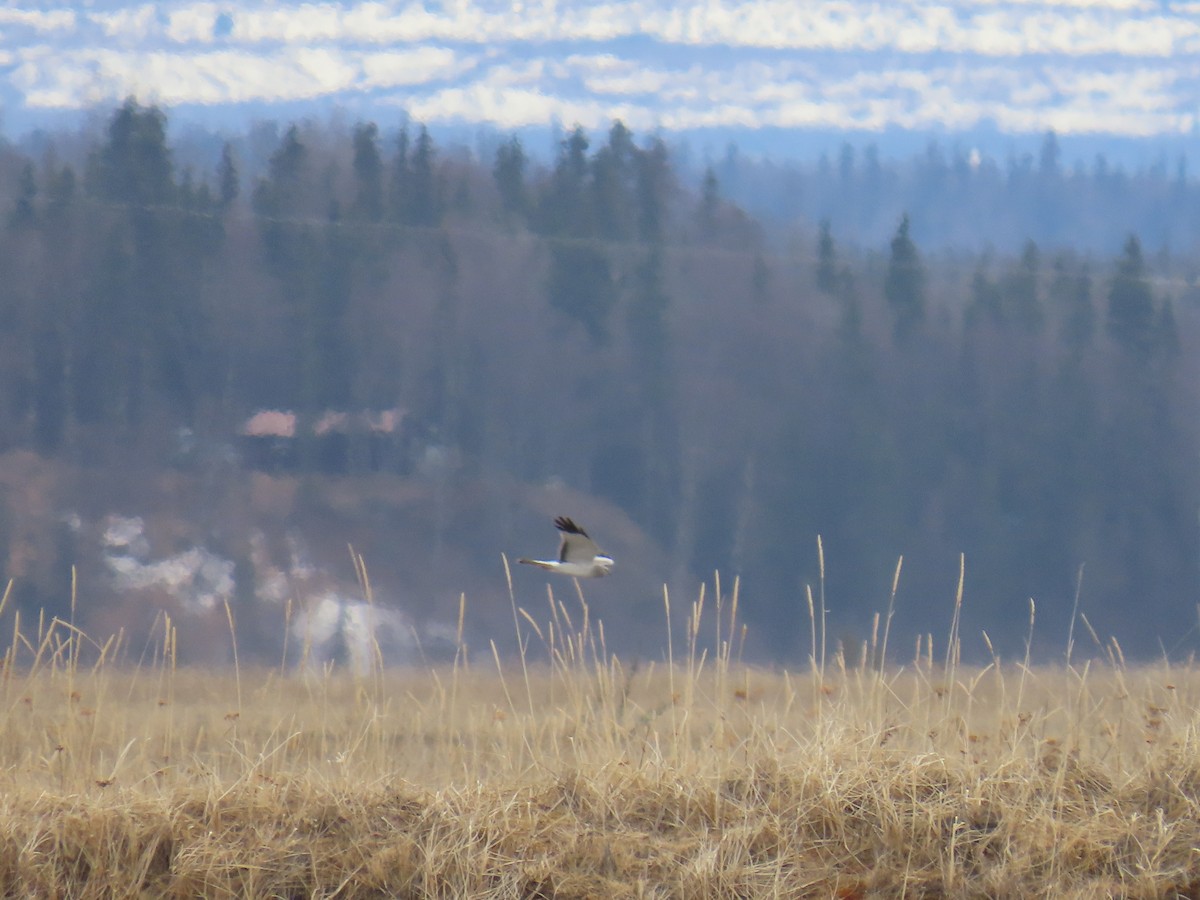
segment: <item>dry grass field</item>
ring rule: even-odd
[[[926,641],[902,663],[875,668],[869,661],[900,655],[887,645],[886,619],[857,660],[825,649],[819,612],[813,616],[812,666],[798,673],[740,665],[736,593],[722,598],[718,589],[678,610],[664,597],[664,615],[688,622],[687,633],[656,664],[628,665],[605,651],[603,632],[578,595],[549,600],[542,616],[513,606],[514,625],[528,645],[525,655],[504,660],[490,648],[462,648],[456,663],[426,671],[379,669],[364,677],[286,664],[274,670],[195,671],[173,666],[173,647],[185,637],[163,618],[160,642],[139,659],[116,639],[99,646],[64,622],[18,624],[5,656],[0,696],[0,891],[11,897],[681,897],[1200,897],[1200,672],[1194,667],[1126,667],[1114,645],[1096,661],[1047,668],[1018,663],[969,668],[959,664],[955,623],[941,652]]]

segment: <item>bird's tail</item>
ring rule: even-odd
[[[521,564],[525,564],[537,566],[546,569],[550,569],[553,567],[544,561],[537,560],[526,558],[521,558],[516,561]]]

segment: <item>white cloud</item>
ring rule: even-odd
[[[513,89],[481,82],[461,88],[445,88],[426,95],[404,99],[405,106],[414,118],[428,122],[461,120],[489,122],[501,128],[511,129],[533,124],[544,124],[554,121],[570,124],[578,123],[589,129],[603,128],[618,118],[637,132],[654,128],[656,117],[646,107],[633,103],[605,103],[590,99],[558,96],[531,89]]]
[[[981,5],[1022,5],[1054,7],[1066,7],[1128,11],[1146,11],[1159,9],[1161,5],[1153,0],[964,0],[964,2],[971,2]]]
[[[439,48],[424,48],[386,53],[348,54],[333,48],[285,48],[272,54],[257,54],[239,50],[215,50],[184,55],[165,51],[133,53],[94,49],[63,53],[42,46],[21,54],[12,79],[23,89],[29,106],[66,109],[85,102],[108,102],[132,95],[145,101],[170,105],[302,100],[347,91],[411,85],[462,73],[474,64],[452,51]]]
[[[489,12],[472,3],[457,4],[451,11],[435,12],[418,3],[394,3],[368,2],[348,5],[312,4],[241,6],[231,13],[235,24],[232,38],[243,43],[344,42],[371,44],[412,43],[449,40],[480,44],[496,41],[542,39],[552,36],[543,17],[513,16],[510,11]]]
[[[450,0],[440,4],[403,0],[296,3],[284,0],[113,1],[102,11],[88,6],[68,15],[0,10],[0,62],[6,61],[8,86],[29,106],[70,108],[133,96],[167,104],[300,100],[370,91],[426,120],[486,120],[507,128],[556,120],[602,126],[619,116],[635,129],[711,126],[968,127],[989,119],[1006,126],[1074,132],[1118,126],[1136,135],[1155,128],[1175,132],[1193,127],[1200,72],[1200,1],[1164,4],[1151,0],[724,0]],[[632,49],[621,38],[636,37],[661,44],[661,51]],[[227,15],[232,28],[215,27]]]
[[[476,66],[479,61],[474,57],[464,57],[451,49],[439,47],[418,47],[410,49],[364,53],[361,60],[363,75],[362,87],[370,89],[420,84],[462,74]]]
[[[42,34],[67,31],[77,27],[78,21],[75,12],[71,10],[38,10],[4,9],[0,8],[0,27],[19,27],[28,28]]]
[[[213,3],[196,3],[173,9],[168,13],[164,34],[169,40],[182,44],[193,43],[208,43],[214,40],[214,27],[219,16],[235,12],[236,6],[223,7]]]
[[[1021,130],[1041,130],[1052,127],[1062,133],[1095,132],[1111,126],[1137,135],[1157,130],[1187,130],[1193,118],[1176,113],[1172,92],[1177,75],[1160,69],[1049,69],[1032,82],[1026,70],[995,64],[975,69],[958,67],[908,68],[837,75],[794,63],[746,63],[717,72],[646,67],[610,54],[575,54],[558,67],[539,91],[495,83],[443,90],[411,102],[414,114],[427,120],[480,118],[508,128],[556,119],[598,127],[618,116],[633,128],[758,127],[766,126],[882,129],[892,124],[912,128],[970,128],[989,120]],[[583,81],[588,97],[563,98],[566,84],[577,78]]]
[[[89,17],[91,21],[101,26],[107,36],[125,41],[145,40],[160,29],[157,9],[152,3],[123,9],[90,13]]]
[[[489,83],[495,86],[536,85],[546,78],[549,67],[546,61],[540,59],[515,62],[500,62],[493,65],[486,71],[486,77]]]
[[[567,58],[566,63],[583,82],[587,89],[594,94],[620,96],[642,94],[664,94],[690,74],[694,77],[695,73],[675,73],[649,68],[635,61],[622,59],[610,54],[588,55],[576,54]]]
[[[715,0],[687,6],[646,6],[633,1],[607,4],[588,18],[603,17],[611,34],[647,33],[669,43],[790,49],[875,50],[921,53],[939,50],[990,55],[1045,53],[1084,55],[1110,52],[1128,55],[1159,56],[1193,49],[1200,38],[1200,22],[1193,16],[1164,11],[1147,15],[1143,7],[1116,7],[1111,4],[1039,4],[1036,8],[948,2],[871,4],[832,0],[811,4],[797,4],[787,0]],[[571,21],[565,22],[564,30],[572,32]]]
[[[1188,5],[1160,6],[1144,0],[913,0],[886,4],[835,0],[798,3],[793,0],[613,0],[599,4],[583,0],[495,3],[467,0],[438,6],[407,0],[367,0],[347,3],[201,2],[132,4],[112,11],[87,11],[80,13],[115,39],[133,41],[160,38],[181,43],[212,43],[216,18],[226,12],[235,23],[227,42],[244,45],[340,43],[376,45],[401,43],[454,42],[494,45],[508,42],[603,41],[641,35],[683,46],[721,46],[791,50],[847,50],[925,53],[937,50],[988,55],[1047,53],[1082,55],[1102,53],[1161,56],[1200,49],[1200,19]],[[54,19],[56,28],[66,27],[66,19]]]

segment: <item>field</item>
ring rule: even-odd
[[[856,659],[826,648],[820,613],[812,614],[812,663],[799,673],[751,667],[738,662],[737,596],[718,589],[676,610],[664,596],[664,615],[687,626],[656,664],[629,665],[610,654],[581,594],[549,599],[543,615],[512,607],[527,650],[517,658],[461,645],[455,663],[424,671],[377,668],[363,677],[287,663],[270,670],[196,671],[173,665],[174,649],[185,636],[163,617],[160,640],[141,655],[123,648],[119,637],[100,645],[64,622],[16,623],[0,686],[0,888],[6,896],[84,897],[1200,897],[1200,672],[1193,666],[1126,666],[1115,643],[1084,660],[1046,668],[1019,662],[967,668],[959,663],[955,622],[940,653],[929,640],[892,665],[886,617]]]

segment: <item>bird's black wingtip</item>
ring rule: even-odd
[[[554,519],[555,527],[559,530],[567,533],[578,534],[586,537],[587,533],[581,528],[573,522],[571,518],[563,516],[559,516]]]

